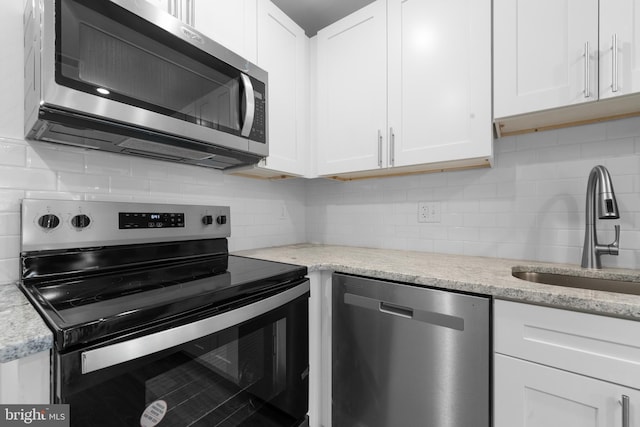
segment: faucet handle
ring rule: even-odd
[[[614,225],[615,233],[615,239],[612,243],[608,245],[608,250],[610,255],[618,255],[619,253],[620,228],[620,225]]]

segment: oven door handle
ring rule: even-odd
[[[82,374],[86,374],[145,356],[198,339],[250,320],[284,305],[309,292],[310,286],[308,280],[301,284],[278,294],[234,310],[223,313],[191,323],[163,331],[122,342],[87,351],[81,352]]]

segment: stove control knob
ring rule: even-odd
[[[43,228],[46,229],[53,229],[57,227],[60,223],[60,219],[56,215],[52,214],[43,214],[38,220],[38,225]]]
[[[203,224],[205,225],[209,225],[213,224],[213,216],[211,215],[205,215],[202,219]]]
[[[227,222],[227,216],[225,215],[221,215],[216,218],[216,220],[217,224],[222,225],[226,224]]]
[[[90,223],[91,222],[90,218],[86,215],[82,214],[80,214],[75,216],[71,219],[71,223],[73,227],[80,229],[87,227]]]

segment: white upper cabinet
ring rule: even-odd
[[[597,99],[598,77],[598,0],[494,0],[494,116],[500,117],[590,101]]]
[[[388,0],[388,45],[389,59],[388,102],[388,123],[390,135],[389,166],[403,166],[491,156],[492,135],[491,121],[491,5],[489,0]]]
[[[600,0],[600,99],[640,92],[640,0]]]
[[[191,0],[193,4],[193,14],[194,18],[193,27],[215,41],[221,44],[244,58],[255,63],[257,58],[256,37],[256,16],[257,0]]]
[[[268,110],[269,124],[268,130],[269,140],[269,155],[261,165],[262,168],[294,175],[302,175],[306,173],[307,160],[306,156],[308,140],[307,129],[309,104],[308,89],[308,61],[309,41],[302,29],[269,0],[258,0],[257,30],[258,36],[258,46],[257,65],[268,72],[269,106]]]
[[[379,0],[318,32],[318,175],[346,174],[362,171],[371,171],[372,175],[411,172],[430,169],[429,164],[444,168],[456,161],[474,159],[473,165],[487,165],[492,152],[491,115],[491,5],[489,0],[436,0],[427,2],[419,0]]]
[[[500,118],[555,108],[586,103],[617,96],[640,92],[640,31],[640,0],[494,0],[494,116]],[[600,112],[590,107],[577,116],[567,116],[567,121],[596,118],[599,113],[604,116],[624,113],[629,111],[618,112],[610,107]],[[550,120],[558,120],[550,115]]]
[[[386,150],[382,149],[387,139],[386,113],[387,99],[386,89],[387,79],[386,34],[386,0],[378,0],[317,33],[317,68],[318,127],[317,168],[320,175],[333,174],[361,170],[375,169],[386,163]]]

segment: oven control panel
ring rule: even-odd
[[[165,212],[119,212],[119,229],[152,228],[181,227],[185,227],[185,214],[173,212],[169,213]]]
[[[142,203],[25,199],[22,203],[22,251],[76,248],[167,241],[225,238],[230,237],[230,208],[226,206],[182,205]]]

